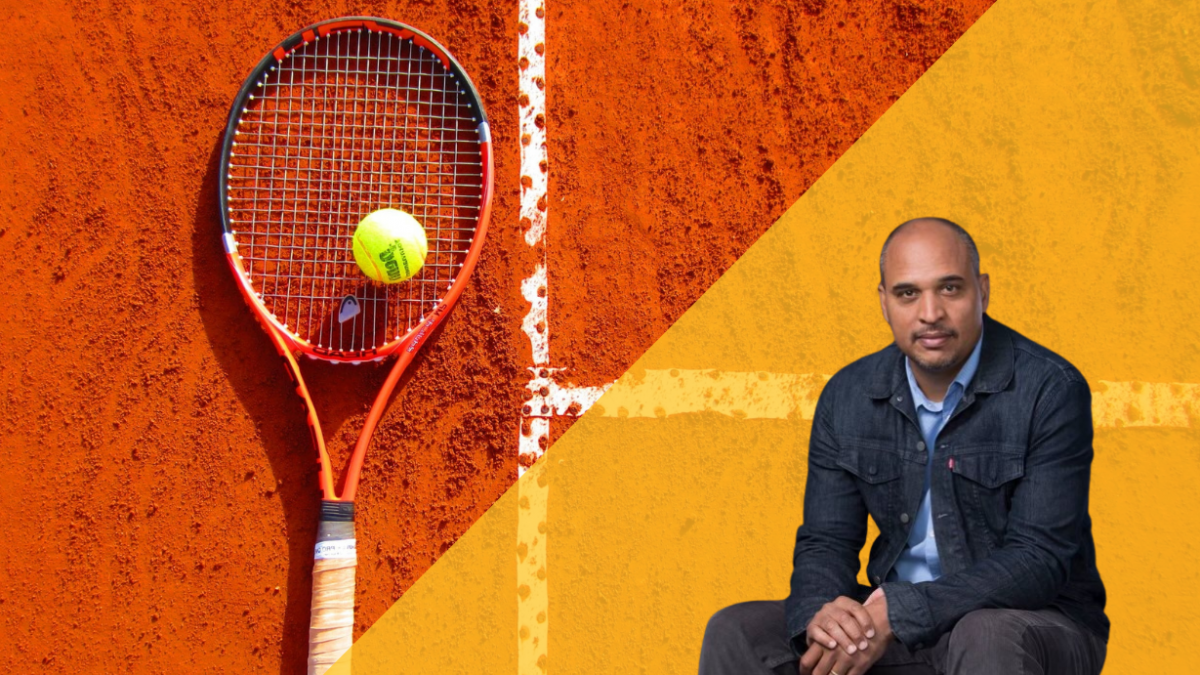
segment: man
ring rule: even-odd
[[[1066,360],[986,316],[991,285],[970,235],[949,220],[927,217],[903,223],[887,237],[880,260],[879,302],[896,342],[844,368],[826,385],[817,405],[811,434],[803,524],[797,532],[790,597],[785,601],[741,603],[720,611],[709,621],[701,651],[701,675],[736,673],[807,675],[918,674],[1099,674],[1105,657],[1109,623],[1104,611],[1105,590],[1097,570],[1088,507],[1092,438],[1090,390],[1081,374]],[[858,555],[866,540],[868,513],[881,529],[866,567],[872,588],[857,584]]]

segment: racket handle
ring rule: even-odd
[[[310,620],[308,675],[323,675],[352,646],[356,563],[354,510],[352,502],[322,501],[321,515],[314,558],[313,587]]]

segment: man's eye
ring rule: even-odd
[[[951,293],[957,292],[961,287],[957,284],[946,284],[943,288],[946,292]]]

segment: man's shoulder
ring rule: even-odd
[[[825,387],[825,391],[846,401],[844,397],[857,394],[865,396],[882,391],[885,398],[887,393],[886,388],[890,383],[891,373],[902,354],[894,342],[884,348],[853,361],[836,372]]]
[[[1028,379],[1043,380],[1046,384],[1074,382],[1086,384],[1086,380],[1080,371],[1063,356],[1015,330],[993,321],[996,326],[1008,334],[1013,347],[1014,369],[1018,375]]]

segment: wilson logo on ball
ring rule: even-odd
[[[383,261],[389,280],[393,281],[397,281],[401,279],[400,267],[396,260],[392,250],[389,249],[382,252],[379,257]],[[409,266],[402,250],[399,250],[401,260],[404,264],[405,277],[409,276]]]

